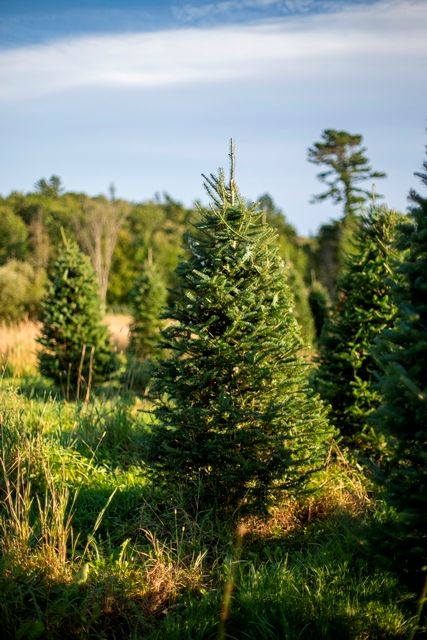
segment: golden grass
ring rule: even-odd
[[[36,354],[37,348],[36,338],[39,332],[39,327],[38,323],[30,321],[25,321],[14,325],[0,324],[0,367],[10,366],[17,375],[34,372],[36,368],[37,360]]]
[[[128,314],[107,314],[104,321],[109,328],[113,345],[120,351],[124,351],[127,347],[129,339],[129,333],[132,316]]]
[[[37,352],[38,346],[36,339],[39,334],[40,328],[40,324],[32,321],[26,321],[12,325],[0,323],[0,373],[5,366],[9,366],[17,376],[34,373],[37,366]],[[124,351],[127,346],[129,334],[129,329],[132,317],[127,314],[107,314],[104,321],[110,329],[112,342],[115,348],[119,351]]]

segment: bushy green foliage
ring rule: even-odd
[[[130,327],[129,351],[138,359],[142,361],[153,357],[158,349],[162,321],[160,317],[166,302],[167,293],[165,284],[156,266],[147,262],[144,266],[136,282],[130,297],[132,306],[133,320]]]
[[[374,340],[384,328],[392,326],[396,312],[396,306],[393,300],[390,279],[397,253],[394,247],[396,227],[399,217],[395,212],[382,208],[373,210],[361,220],[361,225],[356,237],[354,254],[349,256],[346,269],[338,281],[338,300],[329,319],[324,326],[320,341],[320,364],[315,379],[316,386],[325,400],[331,404],[331,419],[342,435],[344,444],[364,453],[380,454],[382,442],[369,424],[369,416],[379,405],[379,392],[376,386],[376,375],[377,366],[371,354]]]
[[[22,219],[18,216],[7,206],[3,204],[0,207],[0,266],[11,259],[16,259],[20,260],[25,259],[28,248],[28,232],[25,224]]]
[[[301,329],[302,336],[307,344],[312,344],[315,338],[315,331],[313,319],[308,301],[308,292],[305,282],[307,276],[308,260],[307,254],[300,245],[296,230],[287,220],[282,211],[277,207],[269,194],[264,194],[258,198],[257,202],[263,215],[263,220],[277,232],[277,242],[280,255],[288,267],[289,283],[295,301],[295,314]]]
[[[107,329],[102,323],[98,288],[94,272],[88,257],[81,253],[74,241],[65,240],[50,273],[45,296],[41,306],[40,318],[42,325],[41,334],[38,341],[42,348],[39,353],[40,372],[58,384],[68,393],[78,393],[80,389],[90,384],[90,380],[97,381],[107,378],[116,368],[116,359],[111,348]]]
[[[299,325],[304,343],[309,347],[314,344],[316,335],[313,317],[308,297],[308,290],[300,273],[291,264],[288,268],[288,284],[294,299],[294,311],[295,317]]]
[[[9,322],[16,322],[29,317],[34,317],[38,311],[43,293],[43,288],[46,276],[44,270],[36,270],[30,263],[13,259],[0,267],[0,319]]]
[[[394,454],[388,468],[388,496],[392,504],[397,508],[404,536],[403,541],[404,552],[407,558],[413,557],[418,569],[426,565],[427,551],[427,329],[427,199],[412,190],[411,195],[413,205],[409,222],[401,226],[401,246],[406,251],[404,260],[399,270],[400,277],[397,288],[398,312],[395,324],[392,329],[383,333],[380,338],[377,351],[383,371],[381,382],[382,404],[375,417],[377,423],[391,438],[394,445]],[[417,174],[427,186],[427,160],[424,164],[425,174]]]
[[[172,355],[160,362],[156,375],[156,392],[163,395],[155,413],[159,423],[153,435],[152,462],[155,476],[158,480],[183,486],[192,509],[212,507],[218,511],[232,512],[240,508],[265,508],[275,491],[281,488],[294,489],[303,483],[308,474],[321,466],[330,433],[320,400],[310,392],[307,380],[307,366],[299,355],[301,344],[300,331],[294,316],[294,302],[276,244],[276,234],[262,219],[262,213],[254,206],[247,206],[238,193],[232,177],[227,187],[222,172],[205,180],[212,200],[211,208],[203,211],[194,233],[188,236],[189,258],[178,265],[179,282],[174,304],[168,313],[173,323],[164,331],[165,343]]]

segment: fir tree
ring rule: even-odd
[[[387,486],[389,499],[398,512],[405,558],[419,569],[427,562],[427,319],[427,199],[411,190],[410,197],[413,203],[410,221],[401,227],[401,244],[406,253],[399,271],[401,278],[398,282],[398,314],[394,327],[382,334],[378,342],[377,354],[383,369],[381,384],[383,402],[375,417],[376,423],[383,428],[394,444],[394,454],[388,468]],[[424,164],[425,174],[416,173],[427,186],[427,160]]]
[[[162,324],[161,313],[166,302],[167,293],[164,281],[157,269],[151,262],[147,261],[144,265],[143,269],[136,281],[130,296],[133,314],[133,321],[130,327],[130,333],[129,350],[140,362],[153,357],[158,350],[158,346]]]
[[[222,171],[205,179],[205,185],[212,200],[211,208],[201,211],[193,234],[187,236],[189,258],[178,265],[178,292],[168,314],[173,323],[164,331],[165,345],[172,355],[160,362],[156,375],[156,392],[162,396],[155,413],[159,424],[153,437],[152,462],[156,479],[183,487],[189,508],[213,507],[217,512],[233,512],[242,508],[255,510],[266,507],[277,489],[294,490],[322,465],[330,432],[321,402],[310,390],[307,380],[307,366],[299,355],[301,344],[300,331],[293,312],[294,302],[277,249],[275,232],[262,219],[262,213],[255,206],[248,206],[239,195],[233,177],[234,158],[231,151],[232,168],[230,182],[226,185]]]
[[[354,253],[348,257],[347,267],[338,281],[338,301],[323,328],[320,340],[320,364],[315,376],[315,384],[324,400],[331,404],[331,419],[342,435],[344,444],[366,454],[379,454],[383,443],[368,422],[369,416],[379,405],[379,392],[376,386],[376,364],[371,352],[374,340],[384,328],[392,326],[396,312],[396,306],[393,300],[390,281],[390,276],[397,253],[394,248],[396,225],[400,216],[395,212],[382,208],[372,210],[370,214],[362,218],[360,227],[356,235]]]
[[[93,381],[100,381],[109,376],[116,367],[116,359],[111,349],[107,328],[101,322],[100,300],[96,278],[88,257],[81,253],[76,243],[68,240],[64,236],[64,245],[54,264],[48,280],[46,293],[41,306],[40,319],[42,323],[41,335],[38,340],[41,346],[39,357],[40,372],[61,386],[66,395],[77,395]]]

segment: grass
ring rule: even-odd
[[[2,369],[19,376],[36,374],[37,365],[37,352],[38,346],[36,341],[40,328],[39,323],[28,320],[17,324],[0,323],[0,373]],[[123,314],[107,314],[104,321],[109,328],[113,345],[119,351],[125,351],[128,341],[131,315]]]
[[[65,640],[69,638],[118,639],[290,639],[420,639],[426,629],[417,624],[417,594],[403,582],[394,564],[377,542],[376,532],[392,517],[366,478],[337,452],[326,471],[314,480],[311,494],[298,500],[284,499],[264,518],[247,517],[235,531],[215,525],[207,512],[194,519],[184,511],[178,489],[167,494],[151,483],[144,464],[148,433],[152,426],[142,401],[127,392],[101,389],[88,404],[61,400],[46,381],[28,374],[24,377],[4,377],[0,384],[0,550],[0,614],[3,638]]]

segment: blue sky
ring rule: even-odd
[[[237,178],[243,195],[252,199],[268,191],[300,233],[315,232],[320,224],[340,215],[340,209],[330,204],[309,205],[310,196],[323,189],[315,176],[318,169],[306,161],[307,148],[329,127],[362,134],[373,166],[389,175],[376,186],[389,205],[405,211],[409,187],[422,188],[412,174],[419,169],[425,156],[427,113],[427,2],[420,0],[337,1],[333,0],[226,0],[195,2],[116,0],[57,1],[0,0],[0,113],[2,148],[0,159],[0,192],[4,195],[15,189],[28,192],[38,178],[59,174],[68,190],[105,193],[114,181],[119,196],[139,201],[164,191],[187,204],[204,197],[200,174],[227,165],[228,138],[234,137],[237,150]]]

